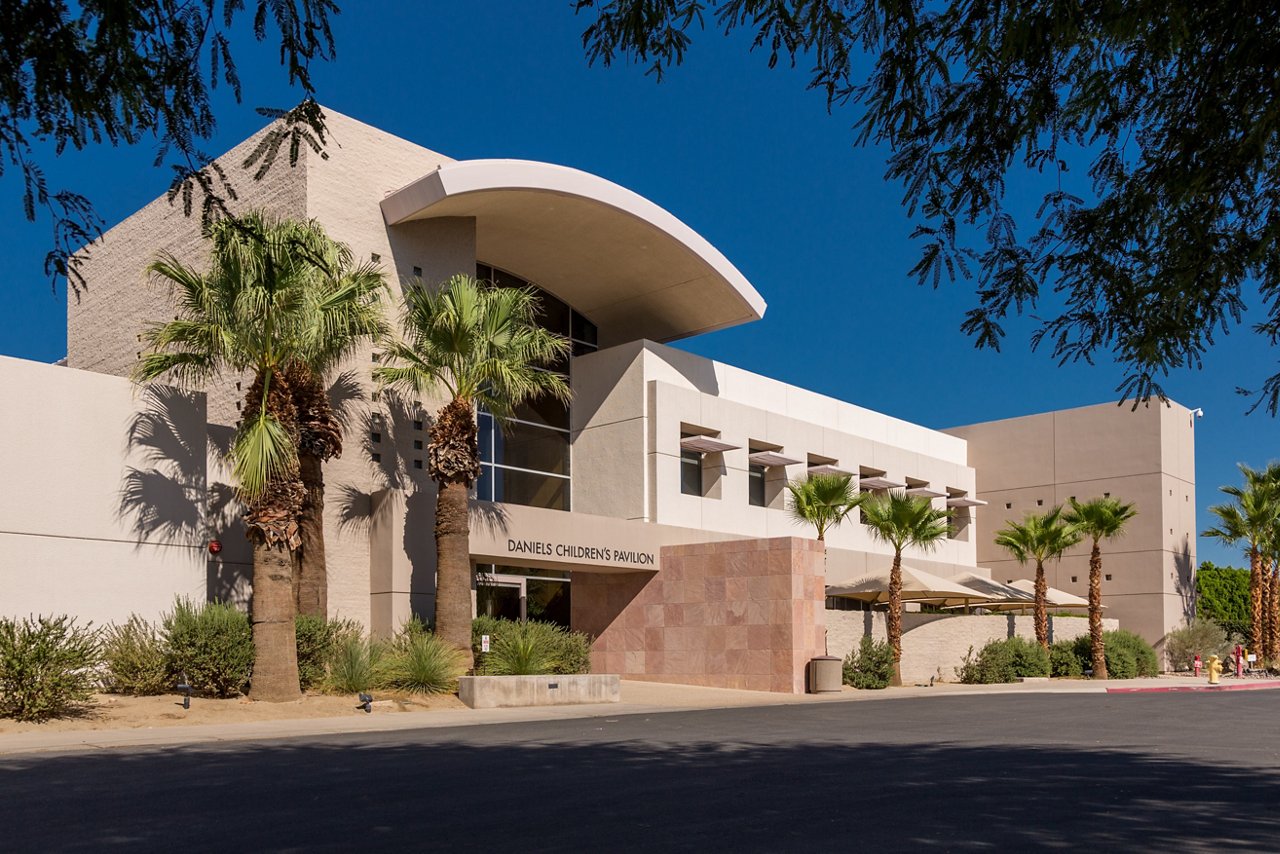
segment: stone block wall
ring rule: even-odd
[[[572,628],[595,635],[592,672],[620,674],[627,679],[802,694],[807,661],[825,650],[823,545],[813,540],[787,537],[663,547],[658,573],[575,573],[573,583]]]
[[[932,677],[945,681],[957,681],[956,671],[971,647],[975,652],[991,641],[1017,636],[1030,640],[1035,640],[1034,616],[1011,615],[951,615],[904,613],[903,618],[902,680],[908,684],[926,682]],[[868,634],[880,642],[887,639],[886,612],[827,611],[829,654],[843,658],[860,643],[862,637]],[[1069,640],[1089,633],[1087,617],[1050,616],[1050,641]],[[1117,619],[1103,618],[1104,631],[1120,628]]]

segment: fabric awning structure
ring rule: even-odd
[[[951,579],[941,577],[903,564],[901,570],[904,601],[926,601],[942,605],[963,605],[967,603],[981,605],[992,597]],[[875,603],[884,603],[889,601],[890,566],[850,581],[827,586],[827,596],[837,596]]]
[[[964,572],[952,577],[951,580],[984,594],[989,597],[987,601],[980,603],[980,607],[990,610],[1013,610],[1034,605],[1034,595],[1026,592],[1012,585],[999,582],[991,578],[982,576],[972,572]]]
[[[1049,586],[1046,592],[1046,599],[1048,606],[1056,608],[1089,608],[1089,602],[1083,598]],[[1030,594],[1033,607],[1034,603],[1034,581],[1029,579],[1019,579],[1012,582],[1011,586]]]
[[[788,457],[776,451],[760,451],[749,454],[748,458],[751,463],[766,467],[780,467],[798,464],[804,461]]]
[[[735,450],[741,447],[730,443],[723,442],[708,436],[689,436],[681,439],[680,445],[683,450],[695,451],[701,453],[721,453],[726,451]]]

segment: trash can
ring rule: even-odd
[[[817,693],[840,692],[842,688],[842,661],[838,657],[826,656],[820,656],[810,660],[807,670],[807,685],[809,693]]]

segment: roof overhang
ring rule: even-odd
[[[711,244],[666,210],[617,184],[576,169],[544,163],[514,160],[470,160],[445,164],[411,184],[386,196],[380,206],[390,227],[416,220],[449,217],[476,218],[477,259],[521,276],[565,300],[597,325],[603,347],[638,339],[668,341],[760,319],[767,304],[743,275]]]

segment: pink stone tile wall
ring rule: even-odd
[[[825,581],[822,543],[789,537],[663,547],[658,572],[614,573],[574,572],[572,596],[572,627],[595,635],[592,665],[595,672],[618,673],[629,679],[792,693],[805,691],[804,671],[809,658],[825,654]]]

